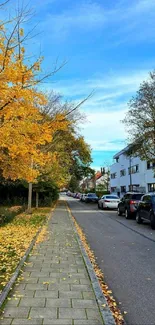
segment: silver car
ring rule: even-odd
[[[80,201],[85,202],[85,200],[87,196],[87,194],[82,194],[80,200]]]
[[[105,195],[103,196],[102,196],[100,200],[98,202],[98,208],[101,209],[107,209],[105,208],[113,209],[117,209],[119,201],[120,201],[120,198],[118,196],[114,195]]]

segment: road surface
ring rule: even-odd
[[[116,211],[104,211],[98,210],[96,204],[87,204],[75,199],[66,197],[66,199],[77,221],[84,231],[91,248],[94,252],[99,266],[103,272],[105,277],[105,281],[109,286],[112,291],[115,298],[119,304],[122,312],[126,311],[125,319],[127,324],[140,325],[146,325],[155,324],[155,231],[151,230],[150,225],[146,224],[138,225],[135,220],[127,220],[123,217],[118,217]]]

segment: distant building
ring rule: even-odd
[[[79,183],[79,185],[83,193],[84,192],[90,190],[94,188],[94,179],[92,178],[86,177],[82,179]]]
[[[101,187],[106,191],[110,191],[109,171],[104,168],[104,172],[103,174],[102,169],[101,167],[101,172],[99,177],[96,180],[96,189],[100,187]]]
[[[106,170],[105,172],[105,168],[101,168],[101,171],[97,171],[94,176],[95,177],[89,178],[91,177],[85,177],[81,182],[80,180],[80,184],[79,184],[82,190],[83,191],[88,190],[97,189],[98,186],[104,186],[105,188],[105,190],[110,190],[109,184],[109,176],[107,172]]]
[[[113,158],[114,158],[115,162],[110,168],[110,186],[112,194],[113,192],[117,193],[121,196],[128,191],[136,191],[151,192],[155,191],[155,163],[143,161],[138,157],[132,157],[127,155],[127,151],[129,148],[128,146],[121,151],[116,154]]]

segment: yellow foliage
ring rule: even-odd
[[[0,168],[5,178],[9,178],[13,180],[18,179],[24,179],[29,182],[34,182],[40,173],[40,168],[46,165],[49,160],[49,154],[41,149],[45,144],[51,142],[53,138],[53,134],[58,130],[63,130],[67,128],[68,122],[62,121],[64,116],[62,114],[58,115],[57,114],[53,120],[46,120],[39,110],[39,107],[46,104],[46,97],[34,87],[38,82],[36,76],[39,72],[42,58],[38,59],[35,63],[30,66],[25,64],[25,51],[24,47],[19,48],[19,54],[15,45],[17,41],[16,37],[13,37],[8,45],[1,27],[0,34],[0,110]],[[24,36],[24,31],[21,27],[20,32],[20,36]]]
[[[24,32],[23,28],[20,28],[20,36],[24,36]]]

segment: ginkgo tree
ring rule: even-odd
[[[6,23],[0,22],[0,123],[0,172],[5,179],[16,180],[26,180],[29,184],[29,207],[31,207],[32,187],[32,183],[38,184],[45,177],[48,181],[52,180],[60,187],[67,183],[70,179],[71,167],[74,164],[72,152],[78,149],[81,158],[86,163],[91,161],[90,154],[90,149],[85,143],[84,139],[76,134],[76,124],[79,117],[77,109],[83,103],[91,96],[91,94],[81,102],[74,105],[65,103],[62,105],[52,106],[52,113],[47,96],[37,89],[37,85],[41,83],[44,79],[54,75],[61,67],[54,67],[53,71],[45,75],[42,73],[41,66],[43,58],[39,57],[34,63],[27,59],[27,52],[24,43],[27,37],[24,33],[23,25],[24,19],[29,13],[21,10],[16,17]]]
[[[39,74],[41,73],[41,64],[42,58],[40,58],[35,62],[27,64],[25,50],[23,45],[24,35],[24,29],[19,27],[22,20],[22,13],[15,21],[14,27],[11,22],[12,32],[8,31],[7,26],[1,24],[0,29],[0,116],[0,168],[4,177],[12,179],[24,179],[30,182],[34,181],[39,174],[39,166],[45,165],[49,158],[48,153],[41,150],[41,147],[47,143],[52,141],[53,134],[58,129],[63,129],[67,127],[68,123],[65,119],[62,123],[58,122],[64,117],[57,114],[53,120],[45,120],[39,109],[40,106],[45,105],[46,99],[42,93],[36,89],[36,85],[46,76],[39,78]]]

